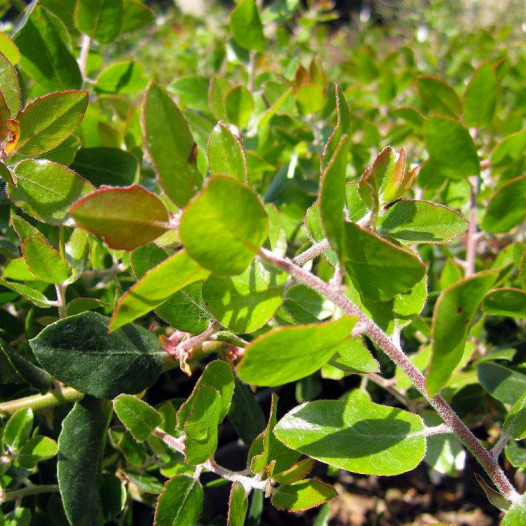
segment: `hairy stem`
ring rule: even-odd
[[[325,239],[320,242],[313,245],[311,247],[294,258],[293,261],[297,266],[302,266],[309,261],[315,258],[330,248],[328,240]]]
[[[258,251],[260,258],[287,272],[296,279],[330,300],[348,314],[358,316],[358,322],[363,328],[365,333],[373,343],[377,345],[396,365],[401,368],[421,394],[425,397],[451,431],[459,438],[482,466],[502,494],[510,500],[515,500],[520,497],[493,456],[482,445],[460,418],[440,395],[430,397],[425,386],[425,378],[420,371],[411,361],[397,344],[393,343],[386,333],[373,321],[369,318],[348,298],[329,284],[298,266],[291,260],[277,256],[267,249],[262,248]]]
[[[66,313],[66,295],[65,297],[66,289],[66,285],[60,283],[55,285],[56,292],[57,296],[57,305],[59,314],[59,318],[65,318],[67,314]]]
[[[0,403],[0,413],[10,415],[21,409],[31,408],[33,410],[39,410],[57,406],[66,403],[79,401],[84,395],[84,394],[70,387],[58,387],[45,394],[34,395],[6,402]]]
[[[83,80],[87,79],[86,78],[87,67],[87,63],[92,42],[92,38],[87,35],[82,35],[81,40],[81,48],[79,57],[78,61],[79,67]]]
[[[477,232],[477,212],[478,176],[470,177],[470,204],[469,225],[466,244],[465,276],[469,277],[473,275],[475,271],[475,263],[478,237]]]

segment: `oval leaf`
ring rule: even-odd
[[[161,372],[163,352],[155,335],[136,325],[129,325],[108,335],[109,319],[95,312],[85,312],[78,315],[60,320],[48,326],[29,342],[31,347],[41,366],[57,379],[84,393],[101,398],[112,398],[122,393],[137,393],[153,384]]]
[[[71,226],[72,222],[68,215],[68,210],[73,203],[93,191],[93,186],[71,170],[57,163],[42,159],[43,160],[25,160],[17,164],[14,169],[16,180],[16,186],[9,184],[7,192],[11,201],[18,207],[28,214],[43,222],[57,226],[64,225]]]
[[[402,410],[377,404],[364,400],[355,399],[350,402],[338,400],[324,400],[305,403],[295,408],[284,416],[274,429],[275,436],[287,446],[324,463],[356,473],[383,475],[395,475],[414,469],[424,457],[426,446],[426,440],[423,432],[425,428],[422,419],[418,416]]]
[[[506,316],[518,319],[526,319],[526,291],[521,289],[511,288],[503,288],[494,290],[487,294],[484,300],[483,307],[484,311],[491,315]]]
[[[331,486],[316,479],[308,479],[299,481],[291,484],[279,486],[273,493],[272,498],[272,503],[276,508],[293,512],[300,512],[315,507],[319,506],[337,496],[338,492]]]
[[[246,155],[241,142],[239,138],[232,133],[223,123],[219,122],[214,128],[209,138],[208,145],[208,158],[209,168],[211,175],[229,175],[242,182],[248,182],[248,171]]]
[[[196,145],[187,123],[178,107],[166,92],[154,84],[151,84],[146,93],[142,107],[142,126],[144,141],[153,163],[158,177],[159,183],[170,199],[179,207],[184,207],[201,187],[202,177],[197,168],[196,161]]]
[[[187,526],[190,524],[196,524],[201,513],[203,502],[203,490],[198,480],[188,475],[177,475],[166,482],[158,499],[155,513],[154,526]]]
[[[338,320],[325,323],[275,329],[257,338],[246,347],[243,357],[237,369],[238,375],[245,383],[262,386],[272,386],[281,385],[308,376],[322,367],[338,350],[339,346],[345,343],[351,336],[351,332],[357,319],[351,316]]]
[[[232,485],[229,499],[227,525],[230,526],[244,526],[248,507],[248,499],[243,485],[239,481],[235,481]]]
[[[62,423],[62,429],[58,440],[59,450],[57,473],[62,500],[69,523],[73,526],[83,526],[88,525],[101,526],[105,523],[101,496],[102,480],[102,462],[104,451],[105,439],[111,417],[111,405],[108,401],[87,397],[76,403]]]
[[[4,54],[0,52],[0,91],[4,98],[10,113],[10,117],[16,117],[21,107],[21,94],[20,85],[17,72],[12,64]]]
[[[123,0],[78,0],[75,12],[75,20],[77,28],[83,33],[87,35],[91,38],[101,43],[113,42],[119,33],[123,16]]]
[[[161,424],[162,420],[161,414],[147,403],[131,395],[121,394],[113,401],[113,405],[115,412],[123,424],[138,442],[144,442],[155,428]]]
[[[67,280],[71,275],[72,269],[63,257],[53,248],[43,241],[34,237],[30,237],[22,244],[22,252],[30,270],[38,279],[47,283],[59,284]]]
[[[265,48],[265,38],[263,32],[263,27],[259,15],[258,8],[254,0],[242,0],[231,13],[230,20],[230,28],[236,42],[244,49],[256,51],[263,51]]]
[[[430,76],[421,76],[417,78],[417,86],[421,97],[428,109],[439,114],[454,117],[458,116],[462,110],[462,104],[459,97],[451,86],[444,81],[438,78]]]
[[[36,99],[20,112],[17,118],[20,125],[20,136],[16,148],[17,152],[22,155],[31,156],[42,154],[56,147],[71,135],[78,127],[82,121],[88,105],[88,93],[84,91],[66,91],[46,95]]]
[[[466,88],[463,101],[464,119],[467,126],[471,128],[476,128],[489,125],[493,117],[496,108],[497,80],[493,67],[489,63],[485,63],[478,68],[473,74]]]
[[[163,203],[157,196],[137,184],[126,188],[102,187],[76,202],[70,209],[70,213],[79,226],[97,235],[102,236],[109,247],[117,249],[132,250],[157,238],[168,230],[167,223],[169,219],[168,213]]]
[[[219,275],[232,275],[241,274],[248,266],[267,237],[268,227],[268,216],[256,193],[232,178],[224,176],[213,176],[204,188],[186,208],[181,219],[180,228],[180,235],[188,254],[204,267]]]

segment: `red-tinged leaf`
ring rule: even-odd
[[[10,111],[10,116],[16,116],[21,106],[21,91],[17,72],[12,64],[4,54],[0,52],[0,90]]]
[[[331,486],[316,479],[307,479],[287,485],[283,485],[273,491],[272,503],[276,508],[287,510],[293,512],[300,512],[320,505],[338,495],[337,491]]]
[[[88,105],[88,93],[84,91],[73,90],[69,91],[53,93],[37,98],[18,114],[17,119],[20,125],[20,136],[17,146],[17,152],[23,155],[32,156],[44,153],[56,147],[71,135],[78,127],[82,121]]]
[[[157,238],[169,229],[167,223],[169,219],[168,213],[162,201],[154,194],[138,185],[134,185],[124,188],[102,187],[76,202],[70,209],[70,213],[80,227],[104,238],[109,247],[117,249],[132,250]]]

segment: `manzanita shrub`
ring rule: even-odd
[[[325,504],[338,494],[334,486],[309,472],[334,474],[339,469],[358,474],[390,476],[404,473],[425,462],[433,471],[454,476],[463,468],[466,450],[478,463],[478,478],[491,503],[503,511],[503,526],[526,524],[526,503],[517,474],[526,467],[526,451],[518,441],[526,437],[526,370],[524,366],[524,334],[526,313],[525,174],[524,86],[526,56],[480,30],[436,42],[433,51],[416,40],[386,54],[371,28],[351,44],[341,31],[329,37],[324,22],[334,16],[329,6],[279,0],[264,8],[253,0],[239,0],[221,28],[180,14],[167,24],[136,0],[33,1],[0,39],[0,174],[2,178],[0,311],[1,411],[0,499],[4,525],[139,523],[133,501],[152,507],[157,526],[216,522],[204,504],[208,491],[222,483],[230,484],[230,496],[220,512],[231,526],[259,523],[265,498],[277,509],[299,512]],[[225,433],[243,443],[241,469],[226,468],[215,459]],[[326,399],[321,388],[328,383],[346,387],[339,398]],[[166,48],[161,41],[176,26],[178,45]],[[346,42],[348,56],[335,60],[330,53]],[[141,50],[133,46],[148,34],[153,44]],[[446,67],[437,63],[436,54],[454,61]],[[325,524],[329,509],[325,506],[317,524]],[[294,382],[295,404],[286,385]]]

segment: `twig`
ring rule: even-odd
[[[260,258],[289,273],[299,281],[326,297],[348,314],[357,316],[359,321],[365,328],[365,333],[397,366],[401,368],[442,419],[449,429],[457,435],[467,448],[475,457],[504,496],[514,502],[519,499],[519,495],[510,482],[492,455],[482,445],[470,430],[440,395],[430,397],[426,389],[424,376],[405,354],[399,346],[392,342],[385,332],[344,295],[316,276],[306,271],[286,258],[282,258],[261,247],[259,251]]]
[[[478,184],[478,176],[470,177],[469,184],[470,182],[470,204],[469,225],[466,244],[466,253],[465,274],[467,278],[473,275],[475,271],[475,263],[478,237],[477,232],[477,206]]]
[[[302,266],[309,261],[315,258],[330,248],[329,241],[325,239],[311,246],[310,248],[296,256],[293,261],[295,265]]]
[[[84,394],[70,387],[57,387],[57,388],[42,395],[34,395],[18,399],[0,403],[0,413],[11,415],[20,409],[25,409],[30,408],[33,410],[38,410],[45,409],[63,404],[65,403],[77,401],[82,398]]]
[[[66,296],[65,298],[66,287],[64,284],[60,283],[55,285],[56,292],[57,296],[57,305],[59,313],[59,318],[65,318],[67,314],[66,313]]]
[[[78,61],[79,67],[83,80],[85,80],[86,75],[87,71],[87,63],[92,42],[92,40],[90,36],[84,34],[81,38],[81,48],[79,57]]]
[[[0,489],[0,503],[4,503],[13,499],[26,496],[59,491],[59,486],[54,484],[47,485],[36,485],[6,492],[4,493]]]

